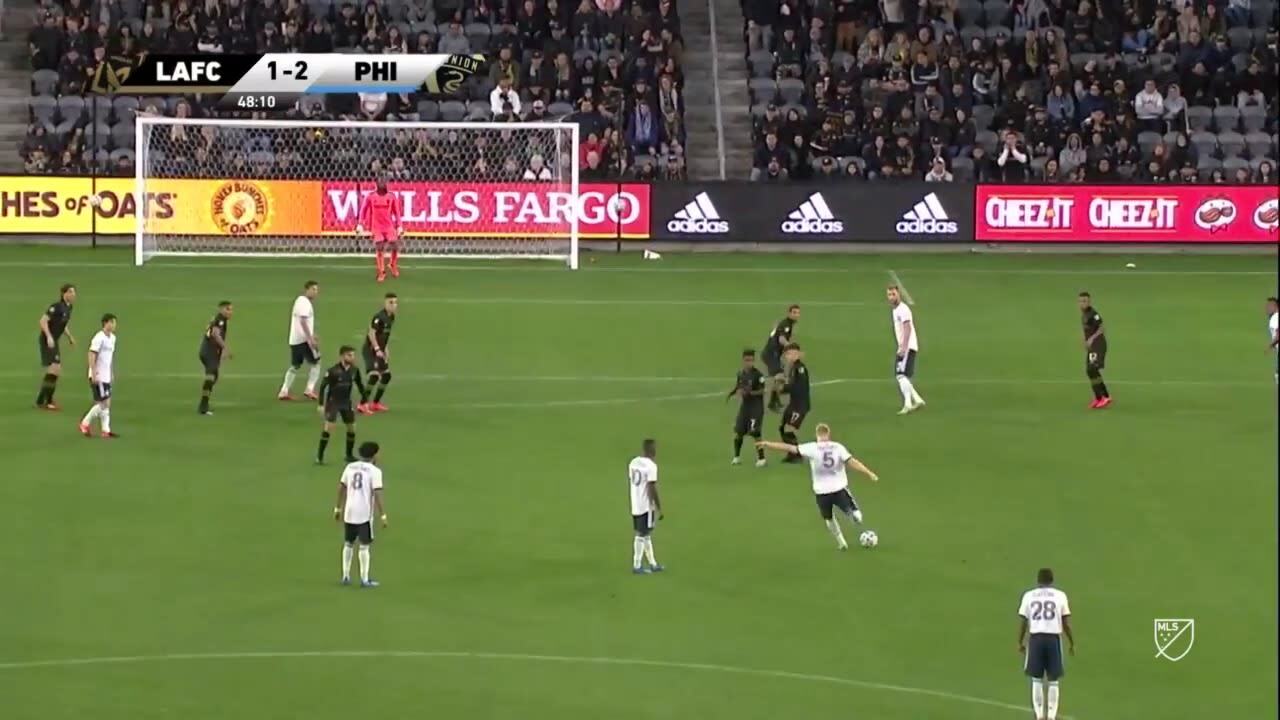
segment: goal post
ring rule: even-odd
[[[318,257],[371,255],[375,246],[357,231],[359,207],[380,176],[400,196],[403,213],[399,252],[406,257],[557,259],[576,270],[579,258],[579,128],[576,123],[362,122],[291,120],[218,120],[138,115],[135,136],[135,194],[136,198],[135,265],[161,256]]]

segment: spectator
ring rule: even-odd
[[[1060,152],[1058,159],[1062,173],[1068,175],[1074,172],[1076,168],[1087,164],[1087,154],[1080,135],[1073,132],[1067,139],[1066,144]]]
[[[673,154],[669,154],[666,159],[666,163],[663,169],[662,179],[670,181],[682,181],[687,179],[687,173],[683,162],[679,155]]]
[[[1117,173],[1124,179],[1130,179],[1135,176],[1141,159],[1139,149],[1131,145],[1128,137],[1122,136],[1117,139],[1112,156],[1112,164]]]
[[[543,156],[535,153],[530,157],[528,166],[524,171],[521,178],[526,181],[548,181],[554,178],[550,169],[545,166]]]
[[[1271,89],[1275,89],[1275,78],[1267,79],[1263,76],[1261,62],[1255,57],[1250,59],[1246,70],[1234,83],[1238,90],[1235,101],[1236,106],[1242,110],[1249,106],[1253,106],[1263,109],[1267,108],[1267,101],[1262,89],[1270,83]]]
[[[455,20],[449,22],[448,27],[437,43],[437,52],[444,54],[468,54],[472,53],[469,38],[463,33],[461,21]]]
[[[1253,183],[1275,187],[1278,183],[1273,163],[1269,160],[1262,160],[1259,164],[1253,179]]]
[[[924,179],[927,182],[952,182],[954,178],[952,173],[947,169],[945,157],[935,157],[932,162],[929,172],[925,174]]]
[[[1164,102],[1164,108],[1165,132],[1175,131],[1184,132],[1188,130],[1186,122],[1186,114],[1187,104],[1181,93],[1180,85],[1176,83],[1170,83]]]
[[[972,155],[973,171],[973,177],[976,182],[983,183],[994,181],[998,179],[995,172],[995,167],[983,146],[979,145],[974,147]]]
[[[1232,180],[1233,184],[1242,185],[1251,183],[1251,176],[1249,170],[1244,167],[1239,167],[1234,172]]]
[[[1057,159],[1050,157],[1046,162],[1043,168],[1041,176],[1042,181],[1046,183],[1054,184],[1063,182],[1063,178],[1060,170],[1060,166]]]
[[[1113,182],[1117,179],[1113,168],[1112,168],[1110,159],[1104,156],[1100,158],[1096,165],[1091,166],[1091,172],[1085,177],[1089,182],[1102,183],[1109,183]]]
[[[1225,174],[1221,168],[1214,168],[1210,174],[1208,181],[1211,184],[1226,184],[1227,180]]]
[[[519,95],[512,87],[512,79],[510,75],[503,74],[498,77],[497,85],[490,93],[489,101],[491,114],[495,117],[505,114],[520,115],[522,105]]]
[[[659,143],[661,139],[659,122],[654,116],[648,104],[644,102],[635,103],[635,108],[629,117],[627,128],[627,143],[632,156],[655,154]]]
[[[602,160],[600,152],[593,150],[585,154],[585,164],[580,173],[580,180],[585,181],[597,181],[606,179],[608,175],[606,168],[602,164]]]
[[[1000,154],[997,159],[997,166],[1001,169],[1003,182],[1011,183],[1022,182],[1025,178],[1028,156],[1025,150],[1019,143],[1017,133],[1008,130],[1004,137],[1004,144]]]
[[[753,165],[752,180],[759,180],[763,174],[767,173],[771,164],[776,164],[784,168],[789,160],[789,156],[785,148],[781,146],[775,133],[770,132],[765,137],[764,143],[756,149],[755,157]]]
[[[1164,126],[1165,111],[1164,98],[1158,89],[1154,79],[1148,79],[1144,84],[1143,89],[1137,93],[1133,101],[1134,109],[1142,130],[1147,131],[1158,132],[1162,130]]]

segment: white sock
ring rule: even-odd
[[[349,580],[350,576],[350,568],[354,553],[354,549],[351,544],[344,543],[342,554],[342,578],[345,580]]]
[[[922,396],[916,390],[912,384],[912,400],[915,405],[920,405],[924,403]]]
[[[841,529],[837,521],[833,518],[825,521],[828,529],[836,540],[838,545],[839,546],[843,547],[847,545]]]
[[[109,407],[105,407],[101,409],[100,416],[100,421],[102,432],[107,433],[111,433],[110,420],[110,414],[111,412]]]
[[[1038,720],[1044,720],[1045,695],[1043,681],[1039,679],[1032,679],[1032,703],[1035,716]]]
[[[88,425],[101,414],[101,406],[95,403],[89,410],[82,420],[80,424]]]
[[[859,524],[863,524],[863,513],[859,510],[855,510],[847,514],[847,515],[851,520]]]
[[[641,569],[644,558],[646,546],[645,539],[642,537],[636,536],[633,541],[633,569]]]
[[[904,402],[904,406],[909,406],[913,404],[912,397],[915,391],[909,378],[905,376],[900,375],[896,377]]]
[[[365,545],[361,545],[358,550],[358,555],[360,570],[361,581],[367,583],[369,580],[369,576],[371,560],[371,554],[369,546]]]
[[[645,558],[651,567],[656,567],[658,564],[655,555],[651,536],[644,539],[644,552]]]
[[[320,376],[321,369],[319,365],[315,364],[310,367],[308,374],[306,388],[306,392],[310,393],[314,392]]]
[[[289,394],[296,377],[297,370],[291,366],[286,371],[280,393],[281,395],[285,395]]]
[[[1051,681],[1048,683],[1047,704],[1047,720],[1056,720],[1058,710],[1060,691],[1058,681]]]

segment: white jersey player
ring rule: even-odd
[[[1268,317],[1268,350],[1276,355],[1274,376],[1276,383],[1280,385],[1280,298],[1274,296],[1267,298],[1266,309]]]
[[[632,459],[628,466],[628,481],[634,533],[633,544],[633,574],[660,572],[665,568],[656,561],[652,540],[652,532],[658,520],[662,518],[662,510],[657,488],[658,472],[656,461],[656,440],[646,438],[642,444],[642,454]]]
[[[304,363],[310,365],[304,396],[310,399],[316,399],[316,387],[321,371],[320,364],[319,339],[316,333],[316,322],[313,301],[319,293],[319,284],[315,281],[307,281],[304,285],[304,292],[296,298],[292,306],[289,332],[290,364],[285,374],[283,383],[278,395],[279,400],[292,400],[291,389],[297,374]]]
[[[115,315],[108,313],[102,317],[102,329],[92,337],[88,354],[88,377],[94,403],[79,424],[79,430],[85,437],[92,437],[91,424],[95,419],[99,420],[102,438],[115,438],[119,436],[111,430],[111,404],[114,367],[114,354],[117,343],[116,329],[118,320]]]
[[[1024,654],[1024,671],[1032,680],[1032,704],[1036,720],[1056,720],[1060,699],[1059,680],[1065,674],[1061,638],[1064,633],[1068,640],[1070,653],[1074,656],[1075,646],[1070,620],[1071,611],[1066,593],[1054,586],[1054,575],[1050,568],[1042,568],[1037,575],[1037,586],[1023,594],[1018,612],[1020,618],[1018,637],[1019,651]]]
[[[901,290],[898,285],[889,285],[886,291],[886,296],[891,307],[893,327],[896,344],[894,370],[896,379],[903,398],[903,406],[898,414],[904,415],[925,406],[925,401],[914,388],[913,380],[916,359],[919,349],[918,335],[912,311],[909,305],[903,302]]]
[[[853,456],[843,444],[831,440],[831,429],[826,423],[819,423],[815,429],[817,441],[798,445],[765,441],[758,442],[757,446],[799,455],[809,462],[811,471],[812,487],[820,513],[828,529],[836,540],[838,549],[843,550],[848,547],[839,524],[835,519],[833,510],[839,508],[850,522],[861,524],[863,520],[862,512],[850,491],[847,469],[852,469],[865,475],[873,481],[878,481],[878,475]]]
[[[376,588],[380,584],[370,578],[371,551],[370,547],[373,542],[373,519],[378,516],[383,528],[387,527],[388,520],[383,499],[383,473],[377,463],[380,448],[376,442],[364,442],[359,449],[359,460],[350,463],[345,467],[339,485],[337,502],[334,509],[334,518],[344,524],[344,542],[342,554],[342,585],[350,585],[350,568],[353,555],[358,554],[360,570],[361,588]]]

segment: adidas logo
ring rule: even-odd
[[[954,234],[958,232],[958,224],[950,219],[936,194],[931,192],[909,210],[896,225],[897,232],[906,235],[914,235],[925,234],[929,235]]]
[[[836,219],[821,193],[815,192],[788,215],[788,219],[782,223],[781,228],[784,233],[817,233],[830,234],[843,233],[845,224],[840,220]]]
[[[667,223],[668,230],[675,233],[696,234],[721,234],[729,232],[729,224],[721,219],[719,214],[706,192],[701,192],[682,209],[676,212],[672,219]]]

